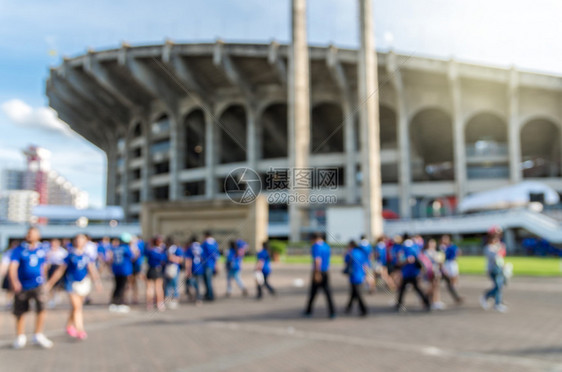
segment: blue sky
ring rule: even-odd
[[[228,41],[267,42],[273,39],[286,42],[289,37],[289,0],[192,0],[172,1],[112,0],[83,1],[75,0],[28,1],[0,0],[0,146],[0,168],[24,165],[19,150],[32,142],[53,151],[53,167],[76,185],[90,193],[92,205],[103,206],[105,197],[105,157],[102,152],[72,132],[46,108],[45,83],[49,67],[59,64],[62,57],[83,54],[88,47],[99,49],[119,46],[124,39],[133,45],[162,42],[166,37],[178,42],[212,41],[218,37]],[[400,52],[448,58],[453,57],[467,61],[504,66],[514,65],[520,68],[562,74],[562,30],[559,26],[562,0],[373,0],[377,47],[385,51],[391,47]],[[345,47],[355,47],[359,43],[356,21],[357,4],[356,0],[308,0],[309,43],[324,45],[331,43]]]

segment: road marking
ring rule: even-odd
[[[506,365],[514,365],[531,368],[541,368],[550,371],[562,371],[562,363],[556,363],[538,359],[489,353],[466,351],[450,349],[444,349],[425,345],[406,343],[385,340],[383,341],[358,337],[299,330],[270,326],[244,324],[229,322],[207,322],[207,325],[214,328],[226,329],[268,335],[282,336],[307,340],[342,343],[370,348],[373,347],[395,351],[414,352],[426,356],[441,358],[456,358],[467,359],[472,361],[477,360],[484,361],[490,363]]]

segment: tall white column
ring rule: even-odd
[[[449,83],[452,99],[453,138],[454,150],[455,176],[456,195],[458,203],[462,200],[466,194],[467,171],[466,168],[466,155],[464,129],[462,114],[461,84],[458,75],[458,69],[455,61],[450,61],[449,66]]]
[[[365,233],[371,242],[375,237],[382,235],[382,204],[380,160],[380,134],[379,113],[378,68],[374,40],[374,29],[372,11],[372,0],[359,0],[359,18],[361,45],[358,62],[358,79],[360,110],[361,158],[363,179],[362,188],[362,203],[365,215]]]
[[[509,123],[508,134],[508,140],[510,168],[510,179],[511,183],[517,183],[521,181],[522,177],[522,173],[520,165],[521,163],[521,149],[519,117],[519,93],[518,84],[519,86],[518,72],[512,67],[508,88]]]
[[[387,60],[387,72],[391,75],[392,83],[394,87],[396,95],[397,129],[399,160],[398,168],[399,172],[399,197],[400,216],[403,218],[411,218],[411,207],[410,203],[411,195],[411,182],[412,184],[409,133],[409,128],[403,81],[400,69],[397,62],[397,57],[395,53],[391,51],[388,55]]]
[[[216,130],[213,116],[211,112],[212,108],[210,106],[208,110],[205,111],[205,164],[206,171],[205,184],[205,195],[207,199],[211,199],[215,196],[217,192],[215,172],[216,156],[217,152],[216,139]]]
[[[310,83],[306,20],[306,0],[292,0],[292,41],[289,59],[288,110],[289,158],[291,167],[295,170],[308,167],[309,162],[310,140]],[[306,205],[293,203],[289,205],[290,240],[294,242],[301,240],[300,232],[304,222]],[[307,196],[309,190],[303,189],[293,190],[299,195]]]
[[[357,194],[356,167],[356,152],[357,154],[356,142],[355,123],[353,109],[351,99],[346,96],[343,102],[344,124],[345,166],[344,176],[345,178],[346,202],[349,204],[354,204],[358,201]]]

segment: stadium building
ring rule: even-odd
[[[207,44],[164,44],[133,47],[125,44],[119,49],[94,51],[66,60],[50,72],[46,91],[50,105],[71,128],[106,152],[108,160],[107,204],[123,206],[128,221],[138,221],[142,202],[160,200],[209,200],[226,198],[223,179],[236,167],[250,167],[264,177],[271,168],[290,167],[288,153],[289,144],[287,92],[289,47],[275,42],[268,44],[230,44],[220,40]],[[532,72],[401,54],[391,51],[378,53],[380,137],[383,207],[403,218],[454,214],[456,204],[467,194],[500,187],[527,179],[539,179],[562,192],[561,163],[562,125],[562,77]],[[358,109],[362,102],[358,97],[357,50],[310,46],[309,50],[310,68],[310,166],[338,169],[337,199],[339,204],[355,205],[361,202],[361,172]],[[288,214],[285,206],[270,205],[270,224],[287,225]],[[311,208],[309,226],[323,227],[323,207]]]

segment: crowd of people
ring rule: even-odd
[[[16,320],[16,339],[13,345],[16,349],[23,348],[27,343],[24,316],[30,309],[30,303],[34,303],[36,314],[35,330],[32,344],[51,349],[54,343],[43,334],[46,309],[56,305],[60,292],[66,292],[71,308],[66,327],[66,333],[71,337],[81,340],[87,339],[83,317],[83,305],[91,301],[90,296],[92,289],[102,292],[101,273],[110,273],[114,282],[109,303],[109,312],[127,313],[131,310],[128,304],[139,304],[139,281],[144,279],[146,292],[145,301],[148,310],[161,311],[177,308],[180,297],[180,291],[184,290],[189,300],[199,305],[204,301],[212,301],[216,298],[212,283],[219,270],[218,264],[221,253],[217,242],[208,231],[200,242],[195,235],[186,245],[177,244],[172,240],[157,236],[148,242],[126,233],[119,238],[111,239],[107,237],[96,243],[88,235],[80,234],[72,239],[41,241],[39,229],[33,227],[28,230],[25,240],[21,244],[17,242],[3,254],[0,269],[0,277],[3,276],[2,287],[14,299],[11,308]],[[224,253],[227,282],[227,296],[232,295],[232,280],[236,281],[244,297],[249,293],[241,277],[242,261],[248,251],[248,244],[241,239],[230,242],[228,251]],[[264,286],[274,296],[275,291],[268,280],[271,270],[271,259],[268,243],[265,242],[258,253],[254,274],[256,281],[256,299],[262,299]],[[125,299],[130,291],[129,300]]]
[[[352,240],[348,244],[344,258],[345,266],[343,273],[348,276],[350,285],[349,300],[345,308],[345,313],[350,313],[354,302],[358,303],[361,316],[366,316],[369,312],[362,294],[365,289],[373,294],[379,280],[382,288],[390,292],[397,291],[396,302],[394,306],[396,311],[404,311],[403,300],[407,288],[411,286],[419,297],[425,311],[444,310],[445,304],[441,299],[440,285],[443,280],[456,306],[463,303],[463,297],[458,294],[457,287],[459,276],[459,267],[456,258],[461,255],[461,251],[451,240],[450,235],[443,235],[439,242],[432,238],[425,240],[420,234],[412,237],[405,235],[392,238],[380,237],[373,246],[363,235],[358,242]],[[494,286],[480,298],[481,305],[486,311],[489,307],[488,299],[494,298],[494,309],[499,312],[506,312],[507,308],[502,301],[502,290],[506,280],[511,274],[503,259],[506,253],[505,246],[501,239],[502,231],[500,227],[493,227],[489,230],[484,251],[487,262],[487,272]],[[308,301],[304,313],[307,317],[312,315],[313,304],[319,290],[323,291],[326,297],[329,318],[334,318],[336,314],[329,278],[331,249],[320,234],[316,234],[313,239],[311,251],[313,260],[312,277]]]
[[[33,344],[49,349],[54,343],[43,334],[46,308],[55,306],[61,292],[66,292],[71,308],[65,330],[70,337],[82,340],[87,338],[83,315],[83,305],[89,303],[91,290],[102,291],[101,273],[110,273],[114,281],[109,306],[110,312],[127,313],[131,310],[128,304],[139,304],[139,281],[145,281],[145,298],[147,310],[160,312],[177,307],[183,291],[194,304],[201,305],[203,301],[212,301],[216,298],[213,283],[219,270],[219,256],[225,256],[226,296],[232,296],[233,280],[244,297],[250,295],[241,275],[242,262],[249,249],[248,244],[241,239],[230,241],[227,252],[221,252],[217,241],[210,232],[205,232],[201,242],[195,235],[184,246],[158,235],[149,241],[128,234],[112,239],[107,237],[96,243],[86,234],[79,234],[72,239],[41,241],[39,229],[31,226],[24,241],[15,244],[3,254],[0,275],[4,277],[1,287],[13,296],[12,310],[16,321],[16,339],[13,346],[18,349],[26,345],[24,316],[30,309],[30,303],[34,301],[36,316]],[[369,313],[362,292],[374,293],[378,287],[396,294],[395,310],[404,311],[403,300],[407,287],[412,286],[427,311],[446,308],[440,296],[440,284],[443,280],[456,305],[464,301],[457,291],[459,269],[456,259],[462,253],[446,234],[438,242],[431,238],[426,240],[418,236],[381,237],[372,245],[363,235],[358,242],[350,241],[344,256],[344,274],[349,278],[350,292],[345,312],[350,314],[354,302],[358,303],[361,317]],[[329,318],[337,317],[329,279],[331,250],[321,234],[315,234],[311,241],[312,279],[304,316],[311,317],[316,296],[320,290],[326,295]],[[507,309],[502,302],[502,291],[506,277],[504,261],[506,251],[501,239],[501,228],[491,228],[485,250],[488,272],[494,286],[483,295],[480,301],[483,308],[488,310],[488,300],[493,298],[496,310],[504,313]],[[272,295],[277,295],[269,280],[272,269],[269,242],[264,242],[257,252],[254,274],[257,299],[261,299],[265,289]]]

